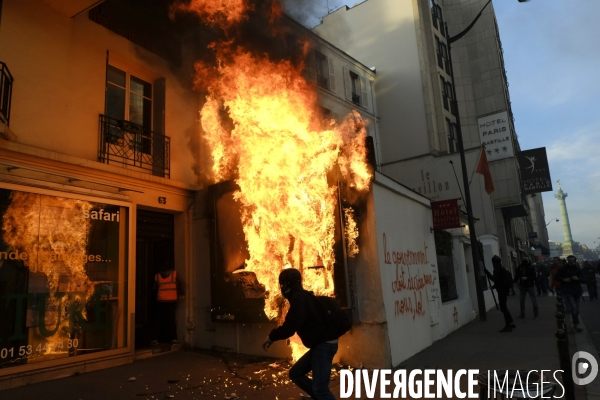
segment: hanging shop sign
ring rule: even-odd
[[[459,214],[458,199],[447,200],[431,202],[431,208],[433,219],[433,230],[439,230],[457,228],[461,226]]]
[[[127,208],[115,205],[5,189],[0,189],[0,222],[2,226],[0,234],[0,369],[126,347],[126,326],[125,315],[127,292],[125,253]]]
[[[499,113],[478,118],[478,127],[482,144],[485,144],[487,161],[489,162],[515,156],[514,152],[510,128],[508,113],[504,111]]]
[[[519,164],[520,170],[522,193],[529,194],[548,191],[552,191],[552,181],[550,175],[550,171],[545,147],[519,152],[517,155],[517,159]]]

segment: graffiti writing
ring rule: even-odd
[[[410,268],[407,268],[409,274],[406,274],[403,267],[396,266],[396,279],[392,283],[392,291],[395,293],[404,290],[420,290],[424,288],[429,285],[433,285],[434,283],[432,274],[425,274],[421,275],[420,271],[417,270],[417,275],[411,276]]]
[[[384,259],[386,264],[392,264],[392,263],[398,267],[398,265],[428,265],[427,253],[426,253],[428,246],[424,246],[424,250],[415,251],[409,250],[403,251],[396,251],[388,252],[387,247],[387,240],[386,235],[384,232],[383,235]]]
[[[410,295],[402,297],[401,299],[395,301],[394,314],[396,317],[401,315],[408,314],[412,314],[412,318],[414,319],[418,316],[425,316],[425,311],[423,308],[422,291],[413,291],[412,298]]]

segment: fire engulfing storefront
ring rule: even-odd
[[[215,322],[233,322],[248,323],[269,321],[265,311],[265,300],[271,296],[277,296],[279,292],[269,293],[264,285],[259,281],[255,272],[244,268],[250,256],[246,239],[241,221],[240,205],[234,200],[234,192],[240,188],[231,180],[210,187],[210,200],[214,208],[211,213],[211,250],[212,317]],[[343,308],[350,308],[348,289],[349,285],[347,254],[345,246],[345,239],[340,226],[344,226],[343,215],[338,208],[334,209],[335,216],[333,278],[334,287],[333,296],[339,301]],[[292,238],[289,243],[286,266],[297,268],[305,275],[310,275],[312,271],[319,271],[327,268],[321,263],[306,263],[303,254],[303,243],[301,239]],[[282,307],[284,302],[279,303]]]
[[[66,193],[64,197],[47,194],[0,188],[0,220],[3,228],[0,237],[0,375],[64,364],[76,360],[85,361],[110,351],[127,348],[127,310],[128,292],[127,266],[128,208],[122,205],[93,201],[72,197]]]
[[[472,319],[473,315],[464,271],[458,271],[459,298],[443,304],[440,294],[439,279],[429,200],[376,172],[371,188],[361,201],[350,206],[356,225],[350,230],[358,233],[352,244],[359,252],[352,254],[347,241],[349,225],[344,216],[345,202],[341,194],[334,209],[335,225],[333,247],[332,294],[354,318],[354,328],[341,338],[337,357],[343,363],[372,367],[394,366]],[[211,303],[210,314],[217,341],[209,342],[236,351],[254,354],[264,354],[260,348],[261,339],[285,314],[286,303],[279,295],[279,287],[267,288],[264,282],[277,277],[281,268],[292,266],[301,270],[307,278],[305,289],[318,291],[319,287],[310,275],[326,268],[322,263],[304,262],[302,254],[303,240],[287,238],[286,253],[279,257],[280,267],[264,270],[248,268],[251,256],[243,223],[243,210],[236,198],[239,187],[232,181],[226,181],[207,188],[206,205],[210,245]],[[293,337],[287,346],[278,343],[277,356],[291,355],[296,359],[304,350]],[[274,299],[279,309],[273,316],[269,316],[269,301]],[[463,262],[464,254],[456,254],[455,265]]]

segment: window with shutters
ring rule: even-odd
[[[335,75],[334,64],[332,58],[326,56],[320,52],[315,50],[315,59],[313,62],[317,64],[315,65],[316,71],[316,80],[318,85],[323,88],[333,91],[335,91]]]
[[[158,176],[169,176],[169,149],[170,141],[168,137],[164,135],[164,99],[165,79],[159,79],[152,83],[131,72],[107,63],[106,81],[105,114],[100,116],[101,130],[99,160],[106,163],[116,163],[148,170]]]
[[[346,99],[350,101],[355,104],[368,109],[368,92],[367,83],[366,79],[358,74],[357,72],[353,71],[346,67],[344,67],[344,78]]]

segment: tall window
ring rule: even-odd
[[[431,3],[432,22],[435,28],[445,37],[446,35],[445,31],[445,27],[443,19],[442,10],[440,6],[433,1]]]
[[[457,143],[457,125],[454,123],[449,120],[451,119],[446,118],[446,126],[448,142],[448,151],[449,153],[453,153],[457,152],[458,148]]]
[[[360,105],[360,92],[361,94],[359,76],[353,72],[351,71],[350,70],[350,75],[352,94],[352,102],[358,105]]]
[[[102,129],[99,156],[100,162],[123,164],[151,171],[155,176],[169,177],[170,165],[169,159],[170,139],[165,134],[165,94],[166,82],[164,78],[155,79],[152,83],[129,71],[107,64],[106,83],[105,113],[100,116]]]
[[[437,36],[435,36],[437,57],[438,65],[441,69],[445,69],[448,74],[451,73],[450,69],[450,65],[447,47],[445,43],[440,40]]]
[[[346,99],[350,101],[355,104],[368,109],[368,91],[366,79],[355,72],[346,67],[343,67],[343,72],[345,88]]]
[[[124,120],[132,122],[148,130],[152,130],[152,84],[141,79],[125,71],[123,71],[109,64],[107,70],[107,74],[106,115],[117,120]]]
[[[454,264],[453,251],[453,240],[452,235],[450,232],[443,230],[434,230],[434,236],[438,266],[439,282],[441,294],[441,298],[443,303],[457,299],[458,297]]]
[[[455,101],[454,91],[453,87],[451,83],[446,81],[443,77],[440,77],[440,82],[443,99],[443,104],[445,109],[455,114],[455,110],[456,106]]]

